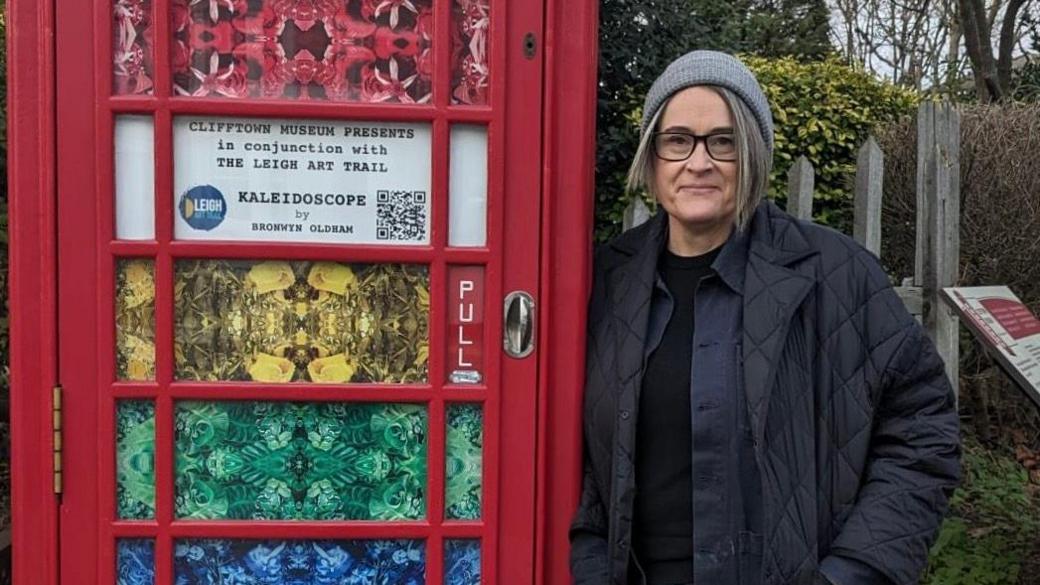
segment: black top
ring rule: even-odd
[[[711,265],[720,251],[720,247],[701,256],[681,258],[666,250],[661,253],[658,267],[659,273],[672,298],[672,313],[660,343],[649,357],[644,375],[638,413],[636,456],[636,492],[634,512],[633,541],[636,555],[650,585],[693,582],[692,505],[691,366],[694,325],[694,296],[700,279],[713,273]]]

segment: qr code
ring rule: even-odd
[[[378,190],[376,194],[377,207],[376,240],[411,241],[425,241],[427,233],[427,214],[426,209],[427,195],[426,191]]]

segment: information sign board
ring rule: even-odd
[[[430,242],[431,130],[429,123],[368,122],[180,116],[174,119],[175,238],[185,240],[228,240],[417,245]]]
[[[1034,402],[1040,407],[1040,320],[1005,286],[943,288],[945,298],[957,312],[962,320]]]

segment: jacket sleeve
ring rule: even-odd
[[[608,551],[607,541],[608,533],[606,510],[586,456],[584,466],[581,499],[569,531],[571,546],[570,563],[575,585],[603,585],[609,582]]]
[[[597,483],[589,450],[588,426],[583,433],[583,472],[581,497],[570,528],[569,535],[571,545],[570,556],[570,566],[575,585],[604,585],[609,582],[608,514],[603,493]],[[602,267],[603,249],[599,248],[594,255],[593,279],[588,309],[586,361],[586,388],[584,416],[590,416],[587,404],[589,400],[589,377],[594,374],[598,367],[595,341],[597,325],[603,318],[605,289],[603,284],[604,272]],[[587,425],[589,421],[583,419],[583,424]]]
[[[875,408],[868,458],[857,499],[844,526],[831,546],[831,556],[821,560],[821,567],[839,585],[916,584],[928,560],[928,552],[940,528],[951,495],[960,480],[959,422],[952,390],[936,348],[919,323],[907,312],[874,256],[864,251],[860,254],[867,269],[867,287],[859,320],[867,353],[864,367]],[[876,571],[876,578],[856,577],[862,572],[842,570],[861,562]]]
[[[821,560],[820,573],[825,579],[818,582],[827,585],[864,584],[891,585],[891,581],[883,574],[869,565],[853,559],[836,555],[831,555]]]

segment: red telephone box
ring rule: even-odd
[[[566,583],[566,527],[577,496],[580,461],[580,398],[593,162],[596,4],[556,0],[95,0],[9,3],[13,478],[15,582],[21,585],[251,583]]]

